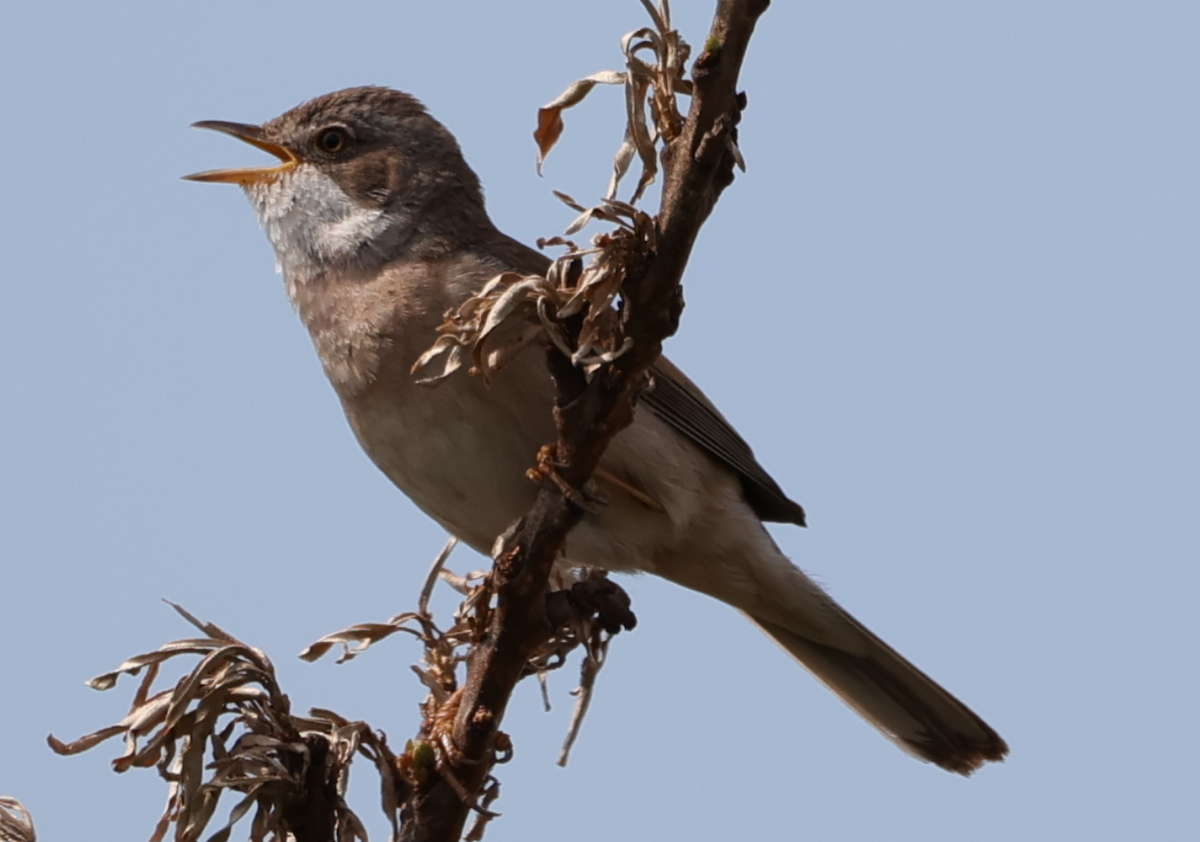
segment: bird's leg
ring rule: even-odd
[[[608,500],[595,491],[588,488],[578,489],[572,486],[561,476],[558,470],[567,464],[557,459],[557,446],[550,444],[541,446],[536,457],[537,464],[526,472],[527,477],[536,483],[551,482],[570,503],[590,514],[598,514],[594,504],[606,505]]]

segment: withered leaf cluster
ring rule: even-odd
[[[635,205],[658,173],[657,144],[675,139],[684,121],[677,104],[677,94],[691,95],[692,85],[685,75],[690,48],[672,26],[669,2],[662,0],[657,7],[648,0],[641,0],[654,24],[626,34],[620,42],[626,65],[625,71],[605,70],[575,81],[555,99],[540,109],[534,138],[538,146],[538,170],[564,130],[562,111],[580,103],[597,84],[624,85],[627,130],[613,162],[613,175],[605,195],[606,200],[615,199],[619,184],[636,157],[641,161],[642,171],[630,202]],[[650,53],[651,61],[642,60],[641,53]]]
[[[581,214],[566,234],[572,234],[593,218],[615,223],[617,229],[593,237],[591,247],[581,249],[569,240],[557,237],[541,241],[542,245],[566,245],[566,253],[553,262],[545,276],[504,272],[491,279],[482,289],[447,314],[434,343],[414,364],[413,373],[419,373],[440,357],[441,369],[421,376],[417,382],[436,385],[471,360],[470,372],[488,379],[518,352],[533,342],[550,342],[587,373],[627,352],[632,342],[620,332],[617,302],[628,268],[653,247],[654,228],[652,218],[630,204],[606,200],[596,207],[586,209],[564,194],[555,195]],[[581,316],[577,335],[572,339],[563,322]]]
[[[200,621],[178,605],[171,606],[205,636],[174,641],[125,661],[115,669],[86,682],[96,690],[112,689],[122,675],[142,675],[127,715],[119,722],[68,743],[49,736],[50,748],[62,755],[78,754],[116,736],[124,737],[125,749],[113,762],[114,771],[155,767],[168,784],[168,800],[150,841],[164,840],[173,826],[175,842],[226,842],[236,824],[249,816],[249,839],[349,842],[368,839],[363,823],[345,802],[351,761],[361,755],[377,770],[381,784],[381,806],[397,840],[413,796],[439,778],[458,784],[449,768],[459,755],[451,735],[462,694],[462,672],[471,648],[486,633],[494,596],[490,575],[479,571],[460,577],[443,567],[457,542],[451,538],[433,564],[415,611],[399,614],[383,623],[362,623],[323,637],[302,651],[301,657],[312,662],[341,644],[343,662],[400,630],[416,636],[424,647],[422,665],[412,667],[429,694],[421,706],[423,722],[420,732],[397,757],[380,733],[328,710],[312,709],[306,717],[294,714],[267,655],[213,624]],[[569,652],[581,646],[585,654],[576,710],[562,759],[576,734],[612,635],[635,624],[627,595],[601,571],[583,570],[561,573],[547,604],[553,627],[525,671],[540,677],[566,663]],[[16,799],[0,798],[0,842],[34,842],[32,820]],[[441,630],[428,608],[433,588],[441,580],[463,596],[449,628]],[[480,838],[487,820],[497,815],[487,809],[499,794],[499,782],[491,776],[477,797],[459,785],[459,795],[479,816],[470,838]],[[163,665],[181,656],[195,656],[200,660],[170,687],[155,689]],[[238,799],[219,828],[210,832],[222,796],[232,791]],[[507,737],[499,734],[492,763],[504,763],[513,753]]]
[[[36,842],[36,835],[31,815],[21,802],[15,798],[8,796],[0,796],[0,842]]]
[[[302,658],[315,661],[340,644],[343,648],[339,663],[351,659],[374,644],[402,630],[419,638],[424,649],[421,665],[412,668],[429,692],[421,707],[423,723],[420,733],[400,758],[401,767],[420,787],[422,753],[427,751],[440,775],[448,775],[447,762],[457,751],[450,736],[462,693],[462,671],[473,647],[486,634],[495,597],[491,575],[480,570],[460,577],[444,567],[457,541],[451,537],[433,563],[423,588],[417,611],[398,614],[383,623],[361,623],[324,636],[300,653]],[[597,568],[578,568],[555,573],[547,599],[549,634],[532,655],[524,674],[537,676],[542,684],[545,706],[550,709],[545,680],[548,673],[565,665],[571,652],[580,647],[583,651],[580,685],[574,692],[577,701],[559,763],[564,765],[590,702],[596,677],[603,664],[611,638],[623,629],[630,630],[637,624],[627,593]],[[448,585],[464,597],[453,615],[453,625],[441,630],[429,609],[429,598],[438,580]],[[512,751],[506,737],[502,739],[496,762],[504,762]],[[485,806],[472,803],[486,814]]]
[[[624,590],[608,578],[606,571],[596,568],[578,568],[560,578],[557,589],[551,592],[548,602],[548,612],[551,624],[556,630],[555,635],[536,651],[530,661],[531,669],[537,673],[543,692],[543,700],[548,710],[550,705],[545,680],[546,673],[564,664],[569,653],[576,647],[582,647],[584,652],[579,686],[573,692],[576,702],[567,734],[557,761],[559,766],[565,766],[592,699],[596,679],[605,662],[611,638],[622,630],[632,630],[638,621],[630,608],[630,599]],[[560,581],[568,575],[570,581]]]
[[[279,688],[272,663],[261,650],[245,644],[212,623],[203,623],[178,606],[172,606],[205,637],[178,640],[125,661],[114,670],[89,680],[88,685],[101,691],[114,687],[121,675],[144,673],[125,719],[67,744],[50,735],[49,744],[58,754],[76,754],[122,734],[126,750],[112,762],[117,772],[154,766],[169,785],[167,803],[150,840],[163,840],[173,824],[176,842],[201,840],[213,819],[222,796],[229,791],[240,796],[224,825],[207,837],[210,842],[227,841],[234,825],[254,810],[250,825],[250,840],[322,839],[346,842],[368,838],[362,823],[344,800],[350,765],[356,754],[366,757],[378,771],[382,785],[382,805],[398,837],[400,805],[406,785],[382,736],[360,722],[351,722],[328,710],[312,710],[307,718],[291,713],[289,698]],[[153,686],[163,664],[186,654],[199,657],[199,662],[172,687],[155,691]]]

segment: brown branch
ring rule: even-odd
[[[286,758],[291,773],[303,783],[293,791],[283,807],[285,825],[297,842],[323,842],[334,839],[338,802],[337,783],[335,773],[329,762],[330,743],[319,735],[310,735],[302,739],[308,751],[307,755],[289,754]]]
[[[735,85],[753,28],[769,0],[719,0],[711,31],[692,69],[694,88],[688,116],[680,134],[663,149],[664,184],[654,246],[640,267],[631,267],[623,289],[622,328],[635,341],[631,350],[595,372],[589,381],[557,349],[548,349],[548,364],[557,389],[555,416],[558,437],[552,468],[571,490],[584,488],[613,437],[633,421],[633,406],[645,384],[647,368],[659,357],[663,340],[675,332],[683,306],[680,281],[698,232],[724,188],[733,181],[735,128],[744,102]],[[467,680],[452,732],[458,756],[450,758],[448,772],[470,794],[479,794],[491,770],[495,736],[512,692],[536,646],[551,635],[545,601],[549,575],[569,532],[584,516],[579,494],[565,494],[551,483],[544,483],[530,512],[509,529],[493,572],[497,603],[487,635],[470,656]],[[419,788],[405,821],[402,838],[414,842],[454,842],[460,838],[470,807],[444,778],[433,775],[431,784]]]

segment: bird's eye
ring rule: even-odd
[[[349,146],[351,139],[347,131],[339,127],[330,127],[321,131],[317,136],[316,142],[319,149],[328,154],[336,154],[343,151]]]

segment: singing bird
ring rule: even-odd
[[[279,158],[270,166],[210,171],[186,177],[194,181],[238,184],[243,188],[274,250],[290,299],[304,323],[355,435],[373,463],[426,513],[468,545],[486,555],[498,535],[529,509],[537,489],[525,474],[540,446],[555,439],[551,410],[554,394],[542,352],[533,346],[520,353],[486,383],[462,369],[434,387],[415,382],[413,363],[434,342],[442,318],[502,271],[544,274],[549,258],[498,231],[486,212],[479,179],[466,162],[453,135],[412,96],[384,87],[357,87],[315,98],[260,126],[211,120],[194,124],[231,135]],[[638,403],[634,423],[614,438],[596,476],[608,503],[587,516],[569,535],[562,563],[651,573],[721,600],[742,612],[838,696],[903,750],[964,776],[1007,753],[1005,741],[975,713],[858,622],[781,552],[762,525],[765,520],[804,525],[804,510],[786,496],[708,397],[664,357],[652,367],[653,386]]]

